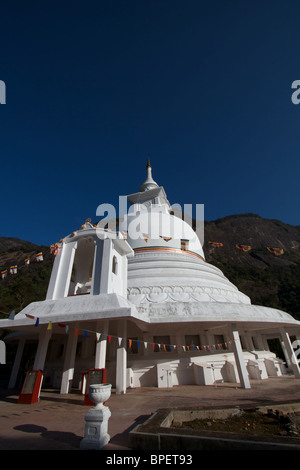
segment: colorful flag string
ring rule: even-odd
[[[176,344],[154,343],[156,342],[151,343],[154,351],[172,351],[172,347],[175,351],[177,349],[185,352],[190,351],[200,351],[211,352],[217,350],[228,349],[230,345],[234,344],[234,340],[225,341],[213,344],[199,345],[184,345]],[[100,338],[109,340],[108,341],[109,344],[113,338],[117,340],[119,348],[123,340],[128,340],[129,349],[132,350],[135,345],[138,351],[142,342],[147,349],[148,342],[137,339],[125,338],[118,336],[109,335],[104,333],[92,330],[83,329],[76,327],[74,332],[75,336],[79,336],[79,332],[82,331],[83,333],[84,341],[87,337],[88,333],[96,335],[99,342]],[[29,318],[35,320],[35,327],[39,326],[39,318],[29,314],[24,314]],[[64,328],[66,333],[70,332],[69,331],[69,325],[58,323],[57,324],[59,327]],[[50,321],[48,324],[47,329],[49,330],[53,330],[53,323]]]

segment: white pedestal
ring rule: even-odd
[[[109,442],[110,438],[108,432],[108,421],[111,415],[109,408],[105,406],[101,408],[94,407],[89,410],[85,417],[86,424],[85,425],[85,434],[83,439],[80,444],[80,449],[100,450]]]
[[[80,449],[93,450],[100,450],[109,442],[110,438],[108,432],[108,421],[111,415],[109,408],[102,404],[108,400],[111,394],[111,384],[93,384],[89,386],[89,397],[96,405],[88,411],[85,417],[86,424],[85,425],[85,434],[83,439],[80,444]]]

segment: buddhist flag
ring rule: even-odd
[[[121,346],[122,338],[120,337],[118,337],[118,342],[119,348]]]
[[[284,250],[281,248],[277,248],[267,247],[268,251],[275,255],[275,256],[279,256],[284,254]]]
[[[1,270],[1,275],[2,279],[5,279],[7,275],[7,269],[2,271]]]
[[[132,344],[132,339],[129,339],[129,348],[131,348]]]
[[[148,242],[148,238],[149,238],[148,234],[143,233],[142,235],[146,243]]]
[[[250,246],[246,245],[236,244],[236,247],[242,251],[245,252],[249,251],[253,248]]]
[[[11,266],[10,269],[10,274],[17,274],[17,270],[18,266],[16,264],[15,266]]]
[[[43,260],[43,253],[41,252],[37,254],[36,257],[36,261],[38,262],[42,262]]]
[[[30,258],[26,258],[25,261],[25,265],[29,265],[30,263]]]
[[[35,327],[38,327],[39,323],[39,318],[36,319]]]
[[[52,330],[52,322],[50,321],[48,325],[47,330]]]
[[[88,332],[86,329],[84,332],[84,339],[86,339],[88,334]]]
[[[210,242],[208,242],[211,246],[215,247],[219,247],[223,246],[223,243],[219,242],[208,241]]]
[[[29,314],[25,314],[25,316],[31,319],[35,319],[35,317],[34,316]]]
[[[161,236],[159,237],[161,238],[165,241],[167,242],[173,239],[171,238],[173,237],[169,237]]]
[[[189,240],[185,239],[181,239],[181,250],[186,251],[188,250],[189,246]]]

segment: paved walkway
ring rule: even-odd
[[[296,380],[291,376],[286,376],[257,381],[251,381],[251,389],[243,389],[237,384],[219,384],[215,386],[201,386],[191,385],[174,387],[169,389],[146,388],[128,390],[125,395],[117,395],[113,389],[112,394],[107,403],[112,413],[109,423],[109,432],[111,439],[105,448],[107,450],[129,450],[129,431],[138,424],[146,420],[152,413],[161,408],[177,408],[192,407],[205,408],[252,405],[274,404],[300,402],[300,380]],[[90,407],[84,405],[82,395],[77,394],[61,395],[53,391],[42,391],[39,402],[31,405],[17,404],[18,395],[4,390],[1,394],[0,409],[0,450],[80,450],[80,442],[84,436],[85,415]]]

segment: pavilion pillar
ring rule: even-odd
[[[127,386],[127,346],[126,348],[127,342],[127,320],[120,320],[118,326],[118,335],[121,339],[121,344],[117,347],[116,356],[116,394],[125,394]]]
[[[285,328],[281,328],[280,333],[283,345],[284,353],[285,353],[288,365],[292,370],[294,374],[296,379],[300,379],[300,370],[299,366],[298,361],[291,343],[289,335]]]
[[[107,339],[109,323],[109,320],[105,320],[104,323],[98,323],[97,328],[97,329],[102,330],[97,333],[96,332],[97,340],[96,344],[95,365],[95,369],[101,369],[105,368],[106,362]]]
[[[237,327],[234,323],[234,325],[232,325],[233,345],[233,349],[237,368],[240,381],[242,387],[248,389],[246,388],[251,388],[249,378],[244,359],[238,329],[237,331]]]
[[[258,346],[258,348],[261,352],[262,351],[265,349],[264,346],[264,344],[261,334],[256,334],[255,338]]]
[[[252,338],[251,334],[249,332],[245,331],[244,334],[244,338],[246,345],[247,350],[252,351],[255,349]]]
[[[60,258],[57,258],[57,263],[53,272],[50,282],[47,294],[47,299],[57,299],[66,297],[68,295],[71,276],[75,254],[77,246],[77,241],[73,241],[68,243],[64,243],[61,251]]]
[[[153,336],[148,333],[147,333],[143,335],[143,336],[144,345],[146,341],[147,345],[144,346],[143,353],[144,356],[151,356],[151,354],[153,350],[152,344],[153,342]]]
[[[70,326],[65,357],[63,369],[61,385],[60,393],[65,394],[69,393],[70,384],[73,378],[74,372],[75,359],[77,344],[78,337],[75,333],[75,326],[71,327]]]
[[[38,346],[33,367],[34,370],[43,370],[47,353],[49,341],[51,337],[52,333],[52,329],[48,329],[48,325],[41,325],[40,329],[39,340]]]
[[[18,344],[18,346],[14,362],[9,381],[8,388],[10,389],[15,387],[18,373],[19,371],[20,366],[24,348],[25,344],[25,338],[21,338]]]

